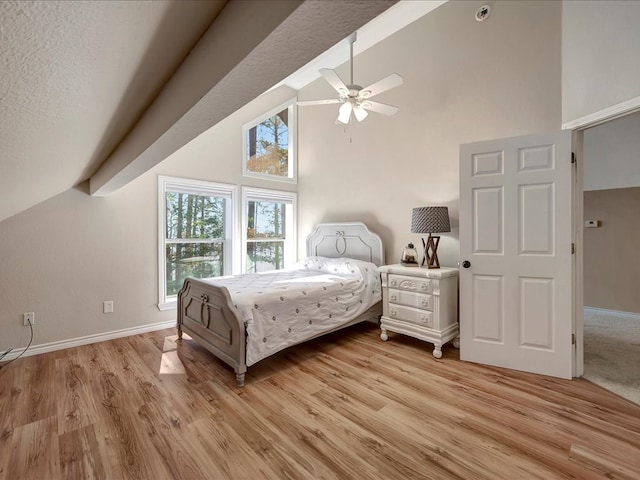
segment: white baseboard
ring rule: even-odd
[[[585,312],[590,312],[596,314],[603,314],[622,317],[635,319],[640,321],[640,314],[638,313],[622,311],[613,310],[594,307],[589,307],[585,306],[584,309]]]
[[[3,358],[3,362],[11,360],[17,357],[24,351],[23,357],[37,355],[50,352],[114,339],[124,337],[131,336],[143,333],[160,330],[176,326],[176,320],[161,322],[138,327],[134,327],[103,333],[43,344],[29,347],[26,351],[22,348],[13,350]]]

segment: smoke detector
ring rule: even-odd
[[[489,5],[482,5],[476,12],[475,17],[476,21],[480,22],[486,20],[490,15],[491,10],[491,6]]]

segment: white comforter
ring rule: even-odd
[[[331,330],[350,321],[381,300],[381,285],[377,267],[371,263],[353,259],[341,258],[308,257],[287,270],[243,275],[208,280],[213,284],[223,285],[228,289],[240,316],[246,324],[247,336],[247,349],[246,358],[248,366],[291,345],[299,343],[314,336]]]

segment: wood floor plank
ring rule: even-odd
[[[310,461],[300,453],[296,438],[287,437],[279,427],[279,422],[273,421],[283,414],[286,405],[272,401],[270,396],[263,394],[258,384],[242,391],[230,392],[226,391],[214,382],[208,382],[205,386],[216,399],[216,405],[219,410],[218,419],[230,425],[232,429],[244,438],[250,448],[281,478],[301,479],[306,478],[334,478],[330,471],[316,468],[318,464]]]
[[[402,335],[391,335],[388,342],[381,341],[376,326],[359,325],[281,352],[249,368],[245,388],[236,387],[234,371],[188,337],[179,342],[174,328],[20,359],[0,371],[0,478],[69,479],[82,478],[159,479],[381,479],[488,480],[509,479],[640,479],[640,408],[582,379],[569,381],[459,361],[458,351],[447,345],[440,360],[431,355],[431,345]]]
[[[321,412],[313,408],[310,396],[303,399],[290,395],[282,390],[282,385],[275,379],[271,379],[265,382],[261,382],[254,387],[266,399],[281,399],[286,398],[286,410],[272,417],[272,421],[276,424],[282,435],[295,443],[300,456],[306,459],[307,463],[313,467],[314,476],[322,478],[380,478],[375,467],[363,461],[362,457],[356,453],[356,445],[350,441],[348,436],[336,435],[335,428],[329,421],[331,417],[330,412]],[[350,455],[344,455],[344,451],[350,451]],[[330,473],[319,473],[326,469]]]
[[[61,472],[63,478],[71,480],[74,479],[93,479],[98,480],[108,478],[112,475],[107,475],[100,451],[99,444],[93,424],[86,427],[75,429],[67,433],[60,435],[59,441]]]
[[[578,445],[572,445],[570,452],[570,458],[575,461],[583,465],[587,465],[602,475],[609,479],[634,480],[638,480],[638,468],[629,468],[626,463],[622,464],[614,458],[609,457],[608,453],[598,451],[592,448],[588,448]],[[636,450],[634,457],[639,456]]]
[[[82,363],[76,355],[71,355],[67,358],[56,359],[56,369],[63,382],[63,387],[58,389],[57,407],[58,415],[58,432],[61,434],[92,425],[99,420],[94,398],[90,393],[88,387],[89,380],[87,372]]]
[[[339,384],[340,380],[332,378],[324,388],[313,393],[309,411],[315,421],[320,411],[328,417],[322,424],[331,424],[332,428],[324,433],[338,438],[345,437],[349,439],[350,449],[357,456],[376,468],[378,478],[391,478],[394,474],[402,478],[458,478],[446,474],[446,470],[436,465],[427,466],[420,458],[419,451],[425,445],[420,442],[402,442],[406,437],[404,430],[401,434],[388,422],[395,416],[388,417],[382,408],[375,409],[367,408],[371,399],[368,395],[365,403],[361,403],[359,394],[344,391]],[[297,395],[303,397],[306,383],[303,371],[296,374]],[[352,479],[360,476],[360,471],[351,474]],[[291,389],[292,381],[286,385]],[[384,401],[385,406],[389,403]]]
[[[150,442],[160,454],[170,478],[174,479],[197,480],[210,478],[208,472],[201,467],[198,463],[186,433],[187,423],[181,423],[179,418],[166,410],[167,404],[155,402],[148,402],[139,409],[138,414],[141,421],[142,433],[146,434]]]
[[[4,442],[8,436],[12,433],[14,426],[18,426],[17,417],[24,414],[13,407],[19,405],[24,396],[22,387],[28,383],[28,372],[27,368],[7,368],[0,369],[0,445],[4,446]],[[28,362],[22,362],[26,366]]]
[[[277,474],[264,464],[246,442],[229,424],[211,419],[201,419],[188,426],[192,434],[189,438],[189,443],[194,449],[199,457],[208,457],[212,459],[217,471],[213,478],[258,478],[267,480],[280,478]]]
[[[0,460],[0,474],[5,474],[4,478],[19,479],[30,479],[61,478],[58,448],[57,420],[54,416],[32,422],[15,428],[11,436],[11,442],[9,448],[3,448]]]
[[[36,356],[21,359],[23,367],[17,372],[6,373],[1,377],[11,383],[0,388],[4,392],[10,396],[10,401],[0,414],[1,425],[3,429],[25,425],[41,419],[48,419],[56,414],[56,406],[55,399],[48,390],[49,384],[54,378],[56,374],[55,364],[42,356]],[[22,408],[11,408],[17,405]]]

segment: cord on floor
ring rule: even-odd
[[[30,339],[28,344],[20,354],[15,358],[11,360],[4,364],[0,365],[0,370],[6,367],[12,363],[20,358],[28,349],[31,345],[33,340],[33,326],[30,320],[28,320],[28,322],[30,329]],[[10,349],[4,353],[0,358],[0,361],[10,352],[14,349]]]

